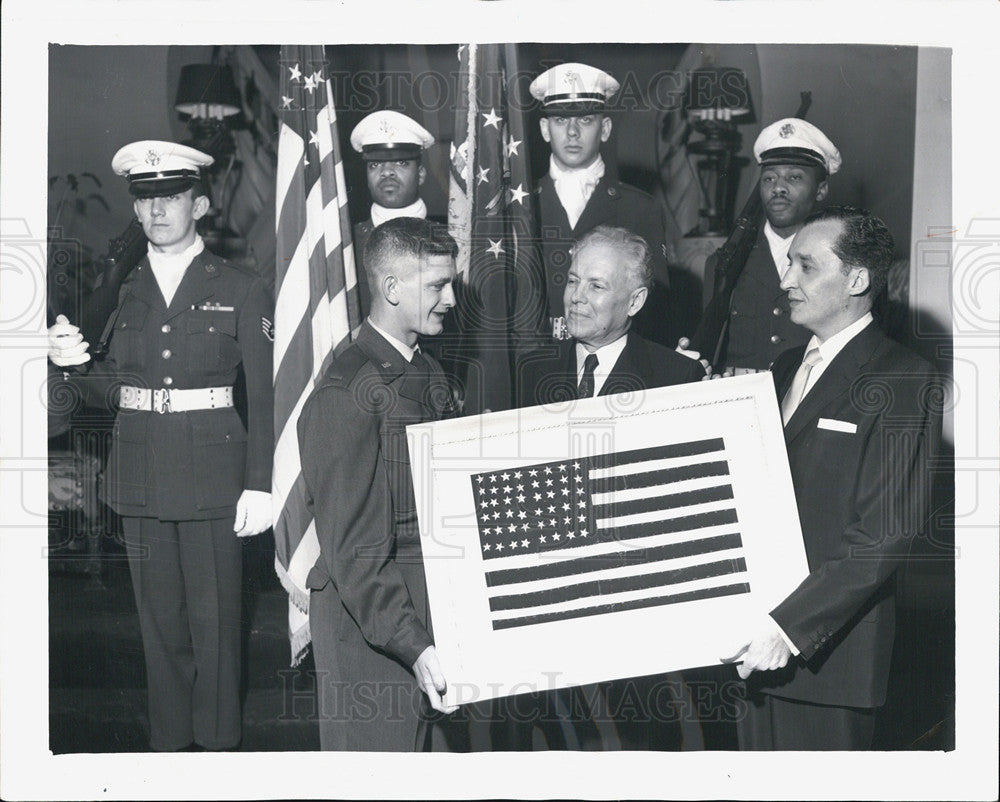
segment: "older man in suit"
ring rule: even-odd
[[[518,385],[519,406],[530,406],[570,398],[578,398],[655,388],[699,380],[704,374],[698,362],[645,339],[632,330],[633,319],[645,304],[652,279],[650,246],[643,238],[624,228],[601,225],[586,233],[574,246],[563,297],[568,332],[573,339],[552,344],[526,358],[521,364]]]
[[[645,339],[632,330],[632,320],[645,303],[652,278],[650,247],[643,238],[621,227],[598,226],[582,237],[574,246],[563,297],[568,331],[573,339],[551,344],[525,359],[520,366],[518,389],[520,407],[571,399],[634,392],[701,380],[705,374],[698,362]],[[534,699],[535,715],[523,715],[531,704],[516,699],[510,704],[521,716],[506,714],[509,719],[520,719],[507,734],[513,748],[530,749],[533,726],[540,725],[550,746],[603,750],[625,748],[640,749],[677,747],[679,738],[674,715],[653,709],[656,683],[664,677],[648,677],[558,692]],[[667,683],[673,690],[679,687],[677,676]]]
[[[894,574],[925,521],[930,465],[940,431],[939,386],[930,364],[883,335],[871,317],[872,300],[884,285],[893,254],[893,241],[883,222],[868,213],[848,207],[834,207],[809,217],[790,247],[791,266],[781,281],[790,303],[792,320],[813,332],[808,345],[781,354],[773,368],[785,425],[785,438],[810,572],[798,587],[770,613],[757,632],[731,659],[743,660],[738,673],[748,681],[748,708],[737,727],[741,748],[789,750],[870,749],[876,709],[885,701],[894,630]]]
[[[454,306],[455,243],[440,226],[415,218],[396,218],[374,228],[365,250],[372,301],[371,312],[354,343],[334,361],[302,411],[298,426],[302,471],[316,524],[320,555],[306,581],[311,590],[310,615],[319,694],[321,747],[325,750],[408,751],[453,747],[440,738],[442,727],[431,726],[434,712],[454,712],[441,701],[447,686],[433,645],[405,426],[449,416],[451,399],[441,368],[433,357],[420,351],[418,336],[439,334],[448,311]]]

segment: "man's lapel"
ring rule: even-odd
[[[378,371],[384,384],[393,387],[400,397],[405,398],[418,404],[428,418],[434,417],[438,415],[429,386],[428,374],[413,369],[408,361],[382,336],[366,321],[362,326],[358,336],[357,345],[364,351]],[[401,416],[405,416],[405,410],[397,410]]]
[[[645,389],[645,382],[647,354],[643,348],[641,342],[633,332],[629,330],[626,345],[606,379],[598,395],[602,396]]]
[[[163,311],[165,308],[163,296],[159,289],[158,284],[149,264],[148,258],[144,257],[133,273],[125,283],[125,289],[131,295],[141,300],[151,308]]]
[[[883,338],[876,324],[872,322],[861,332],[849,341],[833,360],[816,383],[802,400],[785,427],[785,439],[788,444],[816,421],[823,409],[847,393]],[[779,403],[792,379],[788,378],[779,398]],[[801,361],[794,363],[793,377]]]
[[[220,276],[220,270],[213,255],[205,251],[196,255],[186,270],[167,310],[166,319],[172,318],[187,309],[211,298],[214,293],[214,280]]]
[[[617,180],[611,175],[610,170],[599,180],[572,232],[588,232],[611,216],[607,212],[607,205],[620,199],[621,195],[617,187]]]

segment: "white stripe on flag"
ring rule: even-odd
[[[320,554],[320,549],[314,521],[311,521],[303,536],[301,541],[291,557],[287,574],[289,578],[296,586],[305,591],[308,573],[315,564]]]
[[[640,473],[681,468],[701,464],[726,461],[726,451],[719,450],[696,455],[650,460],[603,468],[595,468],[590,470],[588,474],[591,479],[598,479],[629,475]]]
[[[637,524],[671,520],[713,511],[732,509],[735,505],[732,499],[713,501],[697,504],[692,504],[668,510],[661,510],[618,516],[612,518],[594,519],[599,529],[612,529]],[[647,494],[651,496],[663,495],[662,493]]]
[[[276,376],[301,320],[308,313],[310,292],[309,267],[306,241],[304,237],[299,240],[276,299],[275,317],[274,370]]]
[[[717,475],[684,480],[655,487],[662,493],[679,493],[721,486],[730,484],[729,475]],[[652,488],[631,488],[592,493],[591,496],[594,504],[599,505],[632,501],[648,497],[657,493],[650,493]]]
[[[741,572],[718,577],[713,577],[649,589],[643,589],[577,599],[549,604],[541,604],[517,610],[506,610],[492,614],[492,620],[496,622],[513,619],[544,613],[561,612],[573,610],[585,610],[611,604],[619,604],[631,601],[640,601],[672,596],[697,590],[706,590],[740,584],[747,581],[747,573]]]
[[[744,549],[740,547],[714,552],[626,565],[594,571],[582,572],[573,577],[557,577],[531,580],[508,585],[502,585],[491,588],[490,598],[497,598],[529,592],[571,586],[578,583],[657,573],[663,571],[686,568],[730,559],[734,560],[744,557]],[[669,587],[680,587],[681,583]]]
[[[284,427],[276,439],[275,446],[272,492],[275,496],[275,509],[280,510],[284,508],[288,496],[301,470],[296,423],[302,408],[313,389],[313,383],[309,382],[300,395],[288,418],[289,423]]]
[[[280,220],[281,205],[285,203],[296,203],[297,199],[287,197],[289,189],[301,164],[304,151],[304,144],[300,136],[293,130],[282,123],[279,133],[276,172],[276,198],[278,202],[278,220]]]

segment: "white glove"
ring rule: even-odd
[[[57,316],[56,323],[48,329],[48,340],[49,346],[48,357],[54,364],[60,367],[74,366],[83,364],[90,360],[92,356],[88,353],[89,343],[83,341],[83,337],[78,327],[71,324],[65,316],[61,314]]]
[[[271,494],[263,491],[244,490],[237,503],[235,520],[233,528],[238,537],[254,536],[263,532],[272,526]]]
[[[701,358],[699,351],[687,350],[690,344],[690,340],[685,337],[681,337],[678,342],[678,345],[675,351],[685,356],[700,362],[705,370],[706,374],[706,379],[712,375],[711,366],[707,360]]]

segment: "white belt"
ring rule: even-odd
[[[120,391],[119,406],[126,409],[150,411],[159,413],[178,412],[218,408],[233,407],[233,386],[192,389],[149,389],[130,386],[122,386]]]

